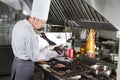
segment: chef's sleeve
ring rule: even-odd
[[[47,54],[48,50],[49,49],[45,48],[39,49],[39,43],[37,35],[32,35],[34,36],[30,36],[26,41],[27,41],[26,44],[27,42],[26,49],[27,53],[31,61],[32,60],[34,62],[41,61],[39,60],[44,60]]]

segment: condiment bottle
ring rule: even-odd
[[[73,55],[74,57],[73,53],[74,55],[73,51],[73,50],[74,49],[70,48],[68,50],[68,58],[73,59]]]

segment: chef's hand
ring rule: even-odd
[[[45,39],[48,39],[44,32],[41,32],[41,37]]]
[[[62,46],[64,45],[58,45],[60,46],[56,46],[54,49],[59,55],[63,53],[63,47]]]
[[[49,50],[54,50],[54,48],[58,45],[49,45],[44,48],[47,48]]]

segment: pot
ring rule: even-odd
[[[111,70],[111,68],[105,65],[103,65],[103,71]]]
[[[103,65],[100,63],[96,63],[96,64],[91,66],[91,68],[94,74],[97,75],[101,75],[103,70]]]
[[[106,77],[110,77],[112,71],[110,70],[106,70],[104,73],[104,74]]]
[[[100,63],[96,63],[96,64],[91,66],[91,70],[92,69],[94,74],[97,75],[103,75],[107,77],[109,77],[111,75],[112,71],[112,69],[108,66],[104,65]]]
[[[118,61],[118,54],[114,53],[110,53],[110,57],[112,61]]]

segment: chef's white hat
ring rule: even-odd
[[[33,17],[35,17],[41,20],[47,20],[48,18],[49,11],[50,5],[51,0],[33,0],[32,8],[30,16]]]

